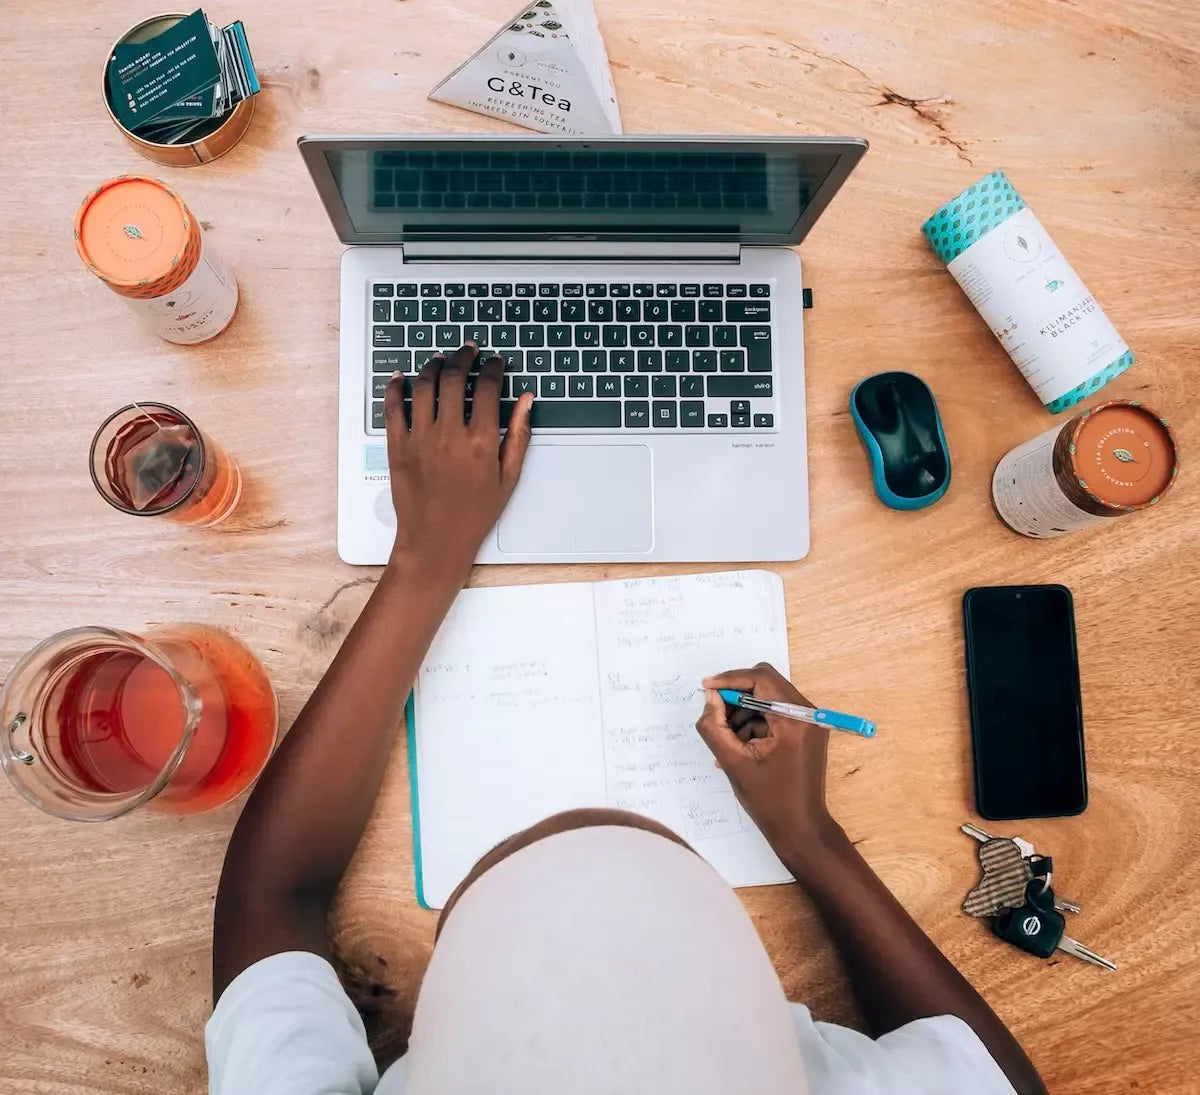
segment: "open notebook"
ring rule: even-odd
[[[559,810],[606,805],[650,815],[680,834],[734,886],[782,883],[792,879],[745,813],[694,726],[704,703],[698,682],[708,674],[766,661],[789,673],[783,581],[768,571],[752,570],[664,578],[466,590],[459,595],[420,670],[408,722],[418,900],[425,907],[440,908],[478,858],[507,836]]]

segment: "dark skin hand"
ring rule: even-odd
[[[393,378],[386,391],[385,408],[392,494],[399,528],[393,553],[364,610],[252,792],[231,838],[215,902],[213,988],[214,1002],[238,973],[266,956],[294,949],[329,956],[327,913],[369,818],[418,668],[449,607],[465,583],[482,541],[497,521],[517,483],[530,438],[531,395],[519,400],[503,443],[498,426],[503,362],[495,356],[479,369],[471,422],[464,423],[464,387],[478,351],[470,342],[451,355],[434,355],[413,382],[411,430],[404,420],[402,378]]]
[[[728,777],[742,805],[816,906],[837,948],[872,1036],[878,1037],[916,1019],[949,1014],[961,1018],[974,1030],[1020,1095],[1046,1095],[1038,1073],[1014,1037],[974,989],[932,943],[867,864],[826,809],[825,778],[829,729],[727,706],[715,689],[731,688],[763,698],[814,706],[771,666],[762,664],[752,669],[730,671],[704,681],[706,704],[697,728]]]

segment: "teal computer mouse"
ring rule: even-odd
[[[884,504],[894,509],[913,510],[933,504],[947,492],[951,476],[950,457],[937,404],[929,387],[917,376],[903,372],[884,372],[865,378],[851,391],[850,412],[870,463],[875,491]]]

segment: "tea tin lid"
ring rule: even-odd
[[[1134,510],[1155,504],[1175,479],[1178,468],[1175,438],[1165,419],[1137,402],[1118,401],[1101,404],[1079,416],[1072,427],[1068,449],[1072,474],[1089,499],[1111,510]]]
[[[92,272],[116,289],[142,287],[151,292],[157,283],[187,275],[180,265],[195,264],[193,248],[195,230],[186,206],[177,193],[163,183],[148,176],[126,175],[107,180],[85,198],[76,215],[75,238],[79,255]]]

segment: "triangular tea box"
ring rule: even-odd
[[[622,132],[621,124],[607,56],[591,0],[533,0],[476,52],[430,92],[428,98],[517,123],[533,130],[579,136]]]

